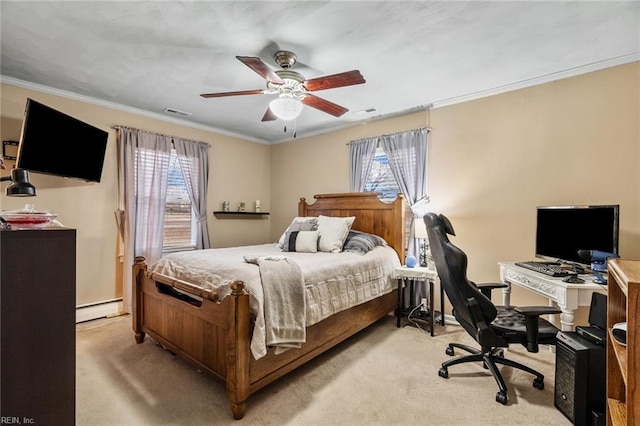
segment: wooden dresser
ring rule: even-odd
[[[608,264],[607,353],[607,425],[637,425],[640,421],[640,323],[637,318],[640,313],[640,261],[635,260],[609,259]],[[626,346],[619,343],[613,338],[611,330],[614,324],[627,321],[627,342]]]
[[[47,425],[75,425],[75,363],[76,249],[76,230],[63,228],[52,228],[40,230],[0,230],[0,258],[1,264],[0,287],[1,294],[0,303],[0,414],[5,423]]]

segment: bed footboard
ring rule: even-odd
[[[241,419],[245,416],[248,396],[300,366],[394,311],[397,300],[397,290],[370,301],[341,312],[307,328],[307,342],[299,349],[292,349],[276,356],[272,348],[263,358],[255,361],[250,350],[250,341],[253,324],[249,309],[249,297],[242,282],[238,281],[232,284],[232,294],[220,301],[216,294],[202,294],[202,289],[194,290],[177,281],[147,274],[147,266],[142,257],[138,257],[133,267],[134,288],[133,329],[137,343],[142,343],[147,335],[200,370],[207,372],[225,383],[234,419]],[[172,288],[179,288],[182,292],[173,292]],[[193,294],[193,299],[184,293]]]
[[[132,325],[137,343],[142,343],[147,334],[167,349],[204,371],[225,382],[234,418],[239,419],[243,417],[246,410],[246,403],[250,390],[249,378],[250,340],[252,325],[249,308],[249,295],[244,289],[244,283],[237,281],[231,284],[232,294],[221,301],[217,295],[186,283],[154,275],[148,276],[144,258],[138,256],[133,267],[134,296]]]

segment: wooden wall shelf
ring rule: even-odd
[[[220,211],[214,211],[213,213],[216,217],[223,218],[257,218],[262,217],[269,216],[269,212],[254,212]]]

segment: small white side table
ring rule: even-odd
[[[435,269],[417,266],[412,268],[405,266],[399,266],[394,269],[393,278],[398,281],[398,297],[395,315],[397,319],[397,326],[399,329],[401,322],[401,317],[405,315],[404,302],[404,290],[406,281],[410,281],[410,289],[413,290],[413,283],[417,281],[427,283],[429,295],[429,306],[430,318],[431,336],[434,336],[435,316],[435,310],[433,306],[434,292],[434,283],[437,277],[437,273]],[[441,325],[444,325],[444,296],[442,287],[440,285],[440,295]]]

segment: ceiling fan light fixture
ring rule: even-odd
[[[282,96],[275,99],[270,102],[269,106],[274,115],[281,119],[285,121],[289,121],[294,119],[298,117],[301,113],[303,108],[303,104],[297,99],[290,97]]]

